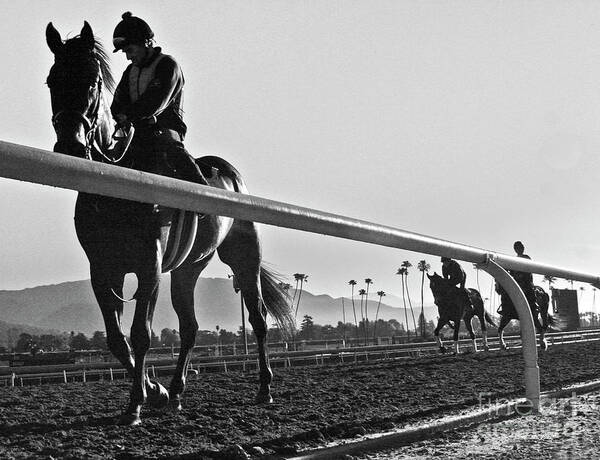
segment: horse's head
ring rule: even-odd
[[[436,297],[446,292],[448,284],[445,279],[441,276],[440,276],[435,271],[433,275],[426,274],[430,282],[430,288],[435,298]]]
[[[110,92],[114,86],[114,81],[109,71],[106,53],[95,39],[90,26],[86,21],[79,36],[63,41],[58,32],[50,22],[46,29],[46,42],[56,59],[50,70],[47,82],[51,95],[52,121],[57,138],[53,151],[79,157],[90,157],[90,149],[95,137],[104,135],[106,118],[108,108],[103,95],[103,88],[107,87]]]

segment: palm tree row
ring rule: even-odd
[[[409,323],[408,310],[410,308],[414,329],[415,335],[419,334],[419,330],[415,316],[408,286],[408,269],[413,265],[408,261],[403,261],[400,268],[399,267],[396,274],[401,275],[402,295],[405,317],[405,322],[407,333],[409,335],[408,321]],[[365,288],[358,289],[358,294],[360,297],[360,322],[363,326],[363,333],[366,344],[369,336],[369,321],[368,300],[370,287],[373,282],[372,278],[365,278]],[[417,266],[418,270],[422,272],[421,281],[421,312],[419,320],[420,328],[420,334],[424,336],[424,281],[425,273],[430,270],[430,265],[424,260],[420,260]],[[357,284],[356,280],[352,279],[347,282],[351,288],[351,301],[355,326],[357,331],[357,339],[360,335],[359,322],[357,316],[355,300],[355,287]],[[379,313],[382,299],[386,294],[384,290],[377,291],[378,299],[373,336],[375,338],[376,330],[376,324],[379,318]],[[345,307],[344,300],[342,297],[342,315],[345,320]]]

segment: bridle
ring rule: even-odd
[[[96,148],[102,155],[102,152],[97,144],[96,137],[100,109],[102,102],[102,94],[103,82],[101,74],[99,74],[95,83],[94,86],[96,88],[97,96],[92,110],[90,116],[86,116],[86,114],[74,109],[67,109],[61,110],[54,114],[51,119],[53,127],[57,129],[60,119],[67,115],[72,117],[81,122],[84,128],[85,138],[85,151],[86,159],[92,160],[92,148]]]
[[[107,162],[112,163],[118,163],[122,160],[128,150],[126,148],[118,158],[114,159],[106,155],[103,151],[97,140],[97,134],[99,126],[99,121],[100,111],[102,104],[102,99],[103,81],[101,73],[99,73],[94,86],[97,96],[93,107],[88,115],[77,110],[73,109],[67,109],[61,110],[52,116],[52,124],[56,131],[62,117],[69,116],[82,123],[84,129],[85,143],[85,158],[89,160],[93,160],[92,152],[95,151]]]

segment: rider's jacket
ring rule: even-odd
[[[510,272],[513,277],[521,287],[533,287],[533,277],[532,273],[516,271],[514,270]],[[521,254],[516,256],[527,259],[532,259],[527,254]]]
[[[444,278],[448,280],[453,285],[461,285],[463,288],[466,280],[466,275],[459,263],[454,260],[451,260],[442,266],[442,274]]]
[[[140,66],[130,64],[126,69],[116,89],[111,109],[112,114],[125,114],[137,128],[156,123],[158,129],[177,131],[183,141],[187,128],[183,120],[183,96],[184,78],[181,69],[177,63],[171,56],[162,54],[161,47],[153,48],[153,54]]]

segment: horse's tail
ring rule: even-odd
[[[274,318],[284,337],[293,337],[296,329],[295,320],[287,292],[282,288],[281,283],[283,278],[268,268],[263,264],[261,264],[260,274],[261,290],[263,301],[268,313]]]
[[[484,315],[484,317],[487,323],[494,327],[498,327],[495,323],[492,318],[488,313],[489,312],[485,312]]]

